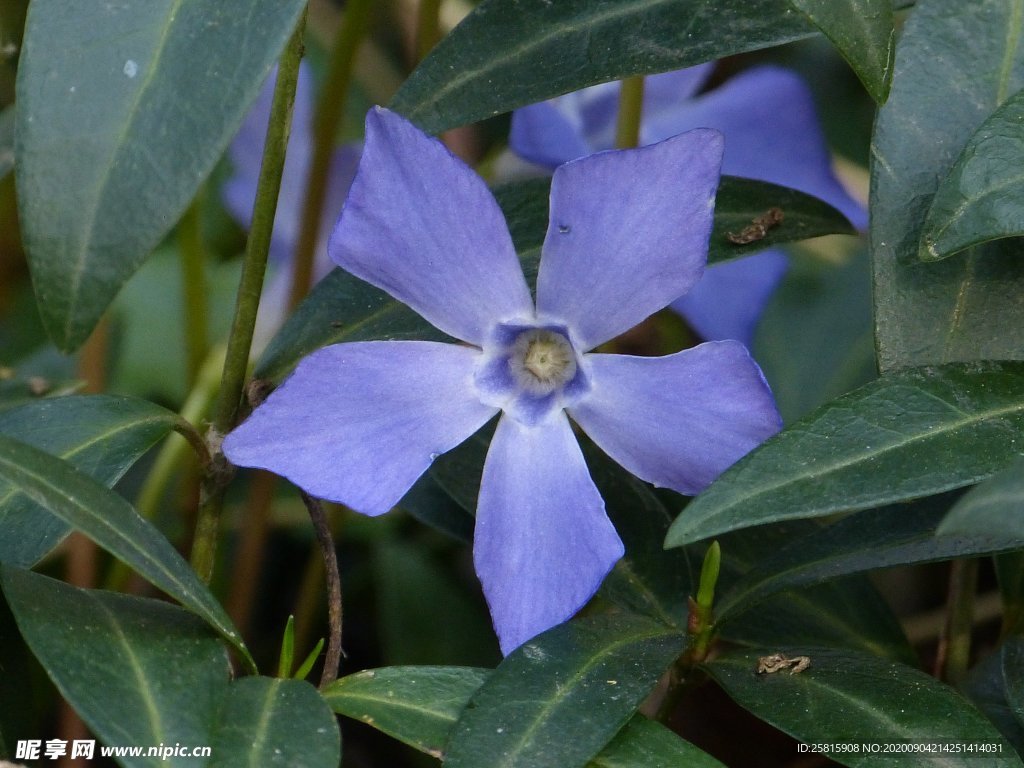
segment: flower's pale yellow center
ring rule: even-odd
[[[510,361],[513,370],[524,384],[528,384],[531,391],[537,388],[552,389],[564,385],[575,376],[577,367],[575,356],[569,341],[561,334],[542,329],[536,329],[521,334],[514,344]]]

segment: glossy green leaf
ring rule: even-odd
[[[257,376],[274,381],[282,379],[302,357],[328,344],[375,339],[448,340],[446,336],[406,306],[385,293],[338,269],[323,279],[290,317],[268,346],[257,367]],[[709,262],[738,258],[772,246],[827,234],[854,233],[850,223],[837,211],[818,199],[787,188],[762,182],[724,176],[717,194],[714,227],[709,246]],[[494,193],[505,215],[529,284],[534,284],[540,257],[539,250],[547,230],[549,179],[534,179],[496,188]],[[773,205],[784,209],[785,220],[756,243],[736,245],[728,241],[727,233],[740,231]]]
[[[677,546],[739,528],[787,519],[806,518],[877,507],[972,484],[999,471],[1024,448],[1024,363],[959,363],[892,373],[828,404],[778,434],[725,472],[676,519],[666,539],[667,546]]]
[[[206,765],[210,768],[234,768],[238,766],[280,766],[284,768],[337,768],[341,758],[341,741],[337,723],[331,711],[314,687],[305,681],[262,677],[247,677],[231,683],[221,710],[219,721],[211,740],[211,758]]]
[[[814,645],[865,653],[909,664],[917,664],[917,656],[905,636],[901,625],[883,596],[867,576],[852,576],[772,595],[743,612],[729,617],[719,628],[720,637],[729,643],[749,647]]]
[[[1002,753],[985,757],[986,766],[1022,766],[1021,761],[990,722],[952,689],[914,668],[865,654],[818,648],[768,648],[724,655],[704,667],[729,696],[753,714],[804,743],[856,744],[919,741],[997,743]],[[831,752],[828,756],[846,766],[935,766],[937,756],[868,754],[863,751]],[[810,660],[810,667],[796,675],[783,670],[770,674],[757,674],[759,657],[779,651],[790,657],[806,654]],[[946,753],[941,755],[943,766],[973,766],[979,764],[978,755]]]
[[[754,180],[725,176],[721,180],[716,197],[714,223],[709,246],[708,263],[714,263],[751,254],[771,247],[829,234],[856,234],[856,230],[842,214],[821,200],[789,188]],[[728,241],[728,233],[739,233],[755,219],[762,216],[772,207],[782,208],[784,216],[783,222],[768,230],[764,238],[745,245],[738,245]]]
[[[514,766],[571,768],[583,766],[600,752],[629,719],[663,673],[684,647],[685,635],[678,630],[628,614],[594,616],[560,625],[521,646],[507,657],[475,693],[453,729],[444,757],[447,768],[510,768]]]
[[[295,25],[304,4],[301,0],[242,0],[229,6],[176,0],[134,0],[102,4],[69,4],[61,0],[34,0],[29,11],[17,81],[16,173],[23,234],[44,323],[59,348],[71,351],[84,341],[118,290],[174,224],[229,143]]]
[[[922,231],[919,256],[926,261],[942,259],[974,245],[1005,237],[1024,235],[1024,177],[1019,160],[1024,153],[1024,91],[1019,91],[999,107],[973,134],[948,174],[941,182],[932,200]]]
[[[941,496],[913,504],[881,508],[850,516],[791,541],[769,557],[761,561],[725,594],[721,595],[715,609],[720,621],[725,621],[730,614],[746,609],[773,593],[848,575],[886,567],[982,555],[1024,547],[1024,532],[987,530],[984,536],[973,531],[969,534],[943,535],[937,529],[947,512],[951,499]]]
[[[14,133],[15,115],[14,105],[11,105],[0,111],[0,179],[6,176],[14,167],[14,143],[15,137]]]
[[[884,103],[889,91],[895,45],[895,33],[891,0],[791,0],[793,6],[804,13],[833,43],[855,71],[870,95],[879,104]]]
[[[171,430],[178,419],[176,414],[145,401],[123,397],[98,395],[94,396],[72,396],[38,401],[0,413],[0,435],[15,439],[65,460],[81,471],[104,485],[111,486],[155,443]],[[6,483],[0,482],[0,562],[30,567],[60,542],[70,529],[68,524]]]
[[[749,609],[728,615],[718,628],[721,638],[731,643],[754,647],[777,644],[791,646],[808,645],[825,646],[863,652],[907,663],[916,663],[916,656],[906,639],[900,624],[885,600],[866,576],[852,576],[809,587],[805,586],[769,596]],[[723,555],[718,587],[719,604],[745,580],[746,574],[792,542],[802,540],[820,527],[817,521],[797,520],[733,532],[719,539]]]
[[[1008,677],[1018,678],[1020,665],[1024,662],[1024,639],[1010,636],[999,649],[981,661],[970,673],[960,686],[961,690],[991,721],[1020,754],[1024,748],[1024,724],[1021,719],[1024,714],[1010,704],[1007,693]]]
[[[486,680],[491,670],[468,667],[389,667],[359,672],[332,682],[321,693],[334,712],[362,721],[410,746],[441,759],[450,731],[473,694]]]
[[[683,765],[689,768],[723,768],[722,763],[678,736],[666,727],[637,714],[601,753],[588,764],[588,768],[678,768]]]
[[[871,239],[874,279],[876,336],[882,372],[911,366],[981,359],[1021,359],[1024,353],[1024,265],[1017,247],[1005,240],[974,248],[938,263],[922,263],[918,257],[922,228],[934,195],[975,131],[1006,98],[1024,86],[1024,47],[1020,43],[1024,4],[1021,0],[931,0],[918,5],[904,27],[897,48],[890,100],[879,110],[872,146]]]
[[[3,587],[21,631],[31,649],[63,695],[102,742],[116,746],[208,745],[211,725],[215,722],[230,672],[224,647],[208,627],[188,612],[164,602],[113,593],[80,589],[18,568],[2,566]],[[158,757],[122,757],[122,766],[165,766],[169,764]]]
[[[601,82],[633,75],[667,71],[738,53],[777,45],[814,34],[814,28],[784,0],[724,0],[712,4],[699,0],[522,0],[513,3],[502,0],[485,0],[431,52],[400,89],[390,105],[428,131],[435,133]]]
[[[951,509],[939,528],[940,533],[949,535],[972,536],[983,536],[1024,539],[1024,460],[1018,460],[1002,472],[977,486],[969,492]],[[1020,548],[1024,548],[1023,540]]]
[[[870,270],[866,248],[858,247],[843,264],[830,263],[804,253],[791,254],[789,271],[771,298],[758,324],[753,352],[769,383],[785,423],[789,424],[826,402],[877,377],[872,328]]]
[[[24,443],[0,436],[0,478],[30,499],[81,532],[209,623],[236,649],[251,669],[255,666],[241,638],[224,609],[187,563],[162,534],[140,515],[123,498],[67,463]]]
[[[689,549],[666,550],[661,545],[680,498],[668,491],[657,492],[615,463],[587,440],[582,443],[589,471],[605,503],[606,510],[625,546],[625,553],[602,584],[599,595],[627,610],[685,630],[688,616],[687,597],[695,593],[702,555]]]

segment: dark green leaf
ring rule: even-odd
[[[1018,460],[1002,472],[971,490],[953,507],[939,528],[940,534],[967,536],[982,536],[1024,539],[1024,460]],[[1024,549],[1024,540],[1019,545]]]
[[[683,765],[689,768],[724,768],[719,761],[687,742],[659,723],[637,714],[601,753],[588,764],[588,768],[678,768]]]
[[[174,224],[233,136],[292,30],[304,5],[300,0],[245,0],[229,5],[161,0],[133,0],[102,4],[69,4],[61,0],[34,0],[29,11],[17,82],[16,173],[23,235],[44,322],[52,338],[62,350],[72,350],[83,342],[119,289]]]
[[[920,258],[926,261],[943,259],[966,248],[999,238],[1024,235],[1024,176],[1018,159],[1024,154],[1024,91],[1019,91],[995,111],[973,134],[948,174],[941,182],[932,200],[921,234]]]
[[[73,396],[39,401],[0,413],[0,434],[33,446],[65,460],[84,473],[110,487],[156,442],[169,432],[178,418],[176,414],[145,401],[122,397],[97,395],[93,396]],[[0,562],[30,567],[60,542],[70,529],[68,524],[5,483],[0,482]]]
[[[883,372],[904,367],[974,359],[1018,359],[1024,356],[1024,263],[1016,247],[999,241],[975,248],[939,263],[922,263],[918,258],[922,229],[933,196],[974,132],[1008,96],[1024,86],[1024,46],[1018,45],[1024,10],[1019,0],[934,0],[919,5],[908,19],[898,43],[891,95],[878,114],[872,147],[871,234],[879,363]]]
[[[1014,442],[1024,437],[1024,363],[957,363],[890,374],[830,403],[775,436],[724,473],[675,520],[666,540],[668,546],[677,546],[731,530],[780,520],[815,517],[894,503],[975,483],[997,472],[1021,451]]]
[[[716,605],[716,614],[722,622],[732,613],[744,610],[773,593],[856,573],[892,566],[974,556],[1024,547],[1024,533],[988,531],[986,535],[938,535],[936,531],[951,502],[945,495],[912,504],[871,510],[850,516],[790,542],[769,557],[762,560],[723,596]]]
[[[818,648],[769,648],[725,655],[705,666],[708,672],[734,700],[760,718],[804,743],[847,744],[917,742],[992,742],[1000,745],[1002,753],[985,759],[986,766],[1021,766],[1021,761],[988,720],[950,688],[914,668],[865,654]],[[936,755],[894,755],[831,751],[829,757],[847,766],[935,766]],[[770,674],[757,674],[758,657],[781,651],[790,657],[807,655],[811,666],[797,675],[783,670]],[[972,766],[978,764],[978,755],[943,753],[942,766]]]
[[[0,111],[0,179],[6,176],[14,167],[14,133],[15,113],[14,106],[12,105]]]
[[[420,521],[466,543],[472,541],[474,518],[438,485],[431,473],[426,473],[418,480],[397,505]]]
[[[816,645],[861,651],[903,662],[916,663],[916,656],[907,642],[900,624],[880,593],[865,576],[853,576],[810,587],[805,587],[770,596],[749,610],[729,617],[720,627],[722,639],[747,646],[780,645]],[[818,522],[800,520],[733,532],[719,539],[723,555],[717,594],[725,596],[739,584],[750,570],[793,541],[800,540],[819,528]]]
[[[80,589],[18,568],[2,566],[3,586],[23,636],[57,687],[101,741],[114,745],[206,745],[225,690],[230,670],[224,648],[215,635],[196,617],[168,603],[113,593]],[[167,766],[160,757],[120,758],[125,766]]]
[[[694,594],[701,561],[691,549],[664,550],[662,543],[680,497],[673,495],[670,502],[666,499],[668,492],[657,492],[616,464],[586,440],[583,444],[588,468],[605,502],[606,510],[625,546],[625,554],[605,580],[601,588],[601,596],[632,612],[644,615],[666,624],[685,629],[688,615],[687,596]]]
[[[841,213],[817,198],[785,187],[754,180],[726,176],[721,179],[716,198],[714,224],[709,246],[708,264],[752,254],[770,247],[830,234],[856,234],[856,230]],[[764,238],[746,245],[736,245],[728,240],[728,232],[739,233],[755,219],[762,216],[772,207],[782,208],[784,220],[778,225],[768,230]]]
[[[251,668],[255,666],[241,638],[225,611],[190,567],[161,533],[139,515],[123,498],[67,463],[26,444],[0,436],[0,479],[89,537],[99,545],[208,622],[236,649]]]
[[[780,412],[788,425],[829,400],[844,394],[876,377],[875,355],[872,331],[870,269],[866,249],[858,248],[844,264],[838,265],[801,253],[791,254],[789,272],[771,299],[759,322],[754,347],[754,355],[770,384]]]
[[[877,103],[885,103],[889,90],[895,44],[895,34],[891,0],[791,0],[793,5],[805,14],[833,43],[855,71],[868,92]]]
[[[467,512],[475,517],[476,507],[483,467],[490,441],[497,423],[496,418],[454,449],[440,456],[432,465],[429,471],[435,483]]]
[[[305,681],[259,677],[249,677],[232,682],[220,713],[220,719],[211,739],[211,757],[207,768],[234,768],[238,766],[281,766],[287,768],[337,768],[341,758],[340,734],[334,716],[314,687]]]
[[[532,768],[578,768],[594,757],[626,723],[665,670],[684,647],[685,635],[662,624],[626,614],[596,616],[563,624],[530,641],[509,655],[473,696],[453,730],[446,751],[445,764],[450,768],[528,766]]]
[[[730,617],[720,628],[721,639],[747,647],[815,645],[866,653],[905,663],[917,664],[917,656],[905,637],[902,627],[885,600],[866,576],[853,576],[773,595],[740,614]]]
[[[1014,710],[1008,700],[1007,693],[1008,682],[1007,673],[1015,677],[1020,674],[1014,671],[1013,664],[1019,666],[1024,660],[1021,655],[1024,650],[1024,639],[1010,636],[1000,649],[986,658],[972,670],[960,687],[963,693],[985,714],[1020,754],[1024,747],[1024,726],[1021,721],[1022,712]]]
[[[714,3],[697,0],[531,0],[485,0],[438,45],[401,88],[390,105],[428,131],[435,133],[591,85],[631,75],[668,71],[739,53],[777,45],[811,35],[814,28],[784,0],[724,0]]]
[[[391,667],[365,671],[344,677],[330,684],[321,694],[335,712],[364,722],[413,747],[441,759],[450,731],[473,694],[489,676],[491,670],[465,667]]]

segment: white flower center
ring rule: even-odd
[[[524,389],[538,394],[550,392],[570,382],[576,374],[577,368],[576,358],[570,342],[561,334],[545,329],[534,329],[520,334],[512,347],[509,363],[512,373]]]

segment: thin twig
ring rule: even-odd
[[[342,599],[341,582],[336,550],[332,534],[322,505],[319,500],[300,490],[301,497],[307,508],[314,528],[325,566],[328,604],[329,639],[319,688],[323,688],[337,678],[341,658],[342,624]]]

